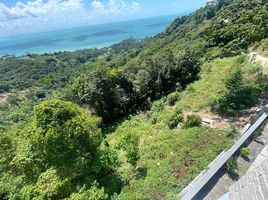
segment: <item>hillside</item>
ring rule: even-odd
[[[202,126],[199,114],[204,111],[220,118],[241,117],[242,111],[258,104],[259,100],[268,89],[268,70],[258,63],[250,64],[245,53],[254,49],[265,56],[267,52],[268,14],[268,1],[250,0],[219,0],[217,4],[204,7],[189,15],[177,18],[165,31],[154,37],[141,40],[130,39],[107,48],[37,55],[30,54],[26,56],[0,60],[0,199],[176,199],[180,191],[203,170],[220,152],[229,147],[237,136],[237,131],[226,123],[226,128]]]

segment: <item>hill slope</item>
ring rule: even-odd
[[[154,37],[143,40],[127,40],[111,47],[98,50],[88,50],[40,55],[28,55],[27,59],[21,57],[0,61],[0,90],[5,94],[5,100],[0,105],[1,128],[0,139],[0,198],[5,199],[172,199],[223,150],[229,147],[236,136],[235,129],[221,130],[202,127],[200,117],[195,115],[184,117],[186,111],[199,111],[205,108],[210,109],[218,114],[235,115],[241,110],[256,104],[258,99],[268,87],[266,71],[258,64],[248,64],[247,57],[240,54],[267,37],[267,20],[268,6],[265,0],[219,0],[218,4],[206,6],[191,14],[177,19],[162,33]]]

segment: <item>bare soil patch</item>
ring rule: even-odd
[[[6,102],[7,97],[12,94],[10,93],[3,93],[1,94],[0,95],[0,103],[2,103]]]

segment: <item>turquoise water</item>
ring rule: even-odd
[[[22,55],[27,52],[32,53],[39,53],[37,54],[63,51],[72,51],[80,49],[91,48],[99,48],[112,45],[121,41],[125,39],[134,38],[143,38],[148,36],[152,36],[165,30],[165,28],[178,16],[162,16],[158,17],[120,22],[107,24],[95,25],[90,26],[57,31],[27,35],[15,37],[0,39],[0,56],[7,54],[18,55]]]

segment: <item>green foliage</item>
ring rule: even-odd
[[[12,139],[7,135],[5,134],[0,134],[0,166],[1,166],[0,170],[0,174],[8,168],[9,164],[13,158],[14,157],[15,149]]]
[[[98,56],[103,54],[108,51],[107,47],[99,50],[95,49],[78,51],[70,53],[71,52],[61,52],[57,53],[40,55],[30,54],[23,56],[15,58],[4,60],[0,60],[0,92],[7,92],[13,89],[17,89],[22,90],[33,86],[42,85],[47,89],[58,88],[65,86],[71,79],[70,77],[76,76],[78,69],[74,66],[80,66],[79,69],[81,73],[82,69],[82,64],[86,62],[93,62]]]
[[[187,87],[185,91],[183,91],[181,95],[181,99],[178,103],[179,106],[184,109],[198,111],[205,108],[212,106],[219,96],[219,91],[224,90],[224,80],[227,75],[234,69],[243,65],[243,67],[248,60],[244,57],[238,56],[238,57],[219,59],[215,59],[214,61],[206,63],[202,67],[201,76],[200,80],[197,81]]]
[[[18,96],[13,95],[9,95],[6,100],[8,104],[10,104],[12,106],[18,106],[21,100]]]
[[[228,128],[227,133],[227,137],[232,138],[230,139],[234,139],[238,137],[239,136],[239,132],[237,130],[235,126],[232,125]]]
[[[174,92],[176,93],[172,93],[168,95],[166,100],[169,106],[174,106],[177,101],[178,101],[180,96],[178,92]]]
[[[244,55],[231,58],[217,59],[202,66],[201,79],[188,86],[185,91],[182,92],[180,96],[180,101],[177,102],[177,105],[182,108],[188,110],[200,111],[202,109],[212,107],[215,111],[219,112],[219,109],[226,111],[229,109],[229,113],[236,113],[240,109],[246,108],[258,99],[262,92],[267,91],[267,75],[261,66],[248,64],[248,60]],[[232,78],[234,72],[235,74],[240,76],[240,80],[235,77]],[[234,85],[230,85],[233,79]]]
[[[201,126],[202,122],[202,118],[201,120],[200,116],[196,115],[192,114],[194,115],[187,116],[187,117],[183,125],[183,128],[187,129],[188,128],[197,127]]]
[[[231,157],[227,162],[225,165],[225,166],[229,173],[236,174],[237,172],[237,168],[238,166],[237,161],[237,157]]]
[[[257,102],[258,98],[261,94],[261,92],[266,88],[262,88],[262,83],[260,83],[257,79],[253,82],[248,83],[244,82],[243,74],[242,73],[241,69],[236,69],[226,78],[225,83],[225,90],[220,92],[222,93],[221,94],[214,107],[214,108],[217,112],[224,113],[234,113],[239,110],[244,109],[255,104]]]
[[[151,111],[149,118],[149,120],[152,124],[161,123],[165,124],[165,125],[171,129],[172,129],[176,128],[179,124],[179,123],[183,121],[183,119],[182,110],[177,107],[166,109],[166,106],[170,105],[170,102],[169,97],[167,97],[155,102],[154,102],[152,106]]]
[[[154,100],[165,94],[183,87],[197,79],[199,71],[199,64],[197,55],[190,51],[183,51],[175,56],[172,52],[168,51],[164,55],[160,56],[150,57],[143,61],[142,65],[127,65],[118,69],[114,68],[110,69],[100,68],[93,70],[89,73],[80,77],[73,86],[73,88],[69,97],[80,103],[90,106],[97,114],[103,118],[104,122],[111,122],[118,118],[130,113],[138,108],[143,108],[147,106],[148,99]],[[169,97],[170,104],[175,103],[175,99],[179,98],[175,95]]]
[[[107,72],[107,69],[103,68],[99,68],[92,71],[87,75],[80,78],[73,87],[72,94],[74,94],[74,99],[75,99],[84,104],[88,104],[98,115],[102,117],[105,122],[111,121],[123,115],[128,105],[127,100],[130,98],[127,93],[129,85],[123,78],[118,75],[116,69],[112,69]]]
[[[41,174],[40,175],[34,187],[33,192],[34,196],[36,196],[41,199],[61,199],[65,197],[70,195],[71,191],[71,186],[70,179],[67,178],[63,179],[58,175],[56,170],[52,168]]]
[[[226,89],[230,91],[235,91],[239,89],[239,88],[242,84],[242,79],[243,81],[242,74],[242,73],[240,69],[238,69],[234,71],[226,78],[225,83]]]
[[[252,105],[268,86],[267,76],[259,65],[247,65],[247,58],[243,56],[221,59],[245,52],[250,46],[262,40],[264,45],[259,47],[264,51],[267,35],[267,1],[251,0],[220,0],[217,5],[206,6],[187,16],[178,17],[164,32],[154,37],[141,40],[130,39],[107,48],[39,55],[30,54],[25,57],[18,57],[6,60],[0,60],[0,92],[12,92],[6,103],[0,103],[0,136],[0,199],[7,199],[109,199],[113,197],[120,199],[175,199],[180,191],[203,170],[222,151],[230,146],[238,134],[234,127],[226,132],[200,127],[201,119],[197,116],[190,116],[184,124],[185,129],[175,129],[183,120],[182,110],[196,111],[213,106],[216,111],[233,113]],[[92,114],[102,117],[104,127],[124,116],[148,110],[151,105],[151,110],[126,118],[106,129],[106,140],[102,141],[101,131],[98,127],[99,119]],[[86,112],[75,104],[58,100],[46,101],[37,106],[33,112],[33,107],[46,99],[58,99],[71,100],[91,110]],[[227,163],[228,170],[234,172],[237,165],[234,158]]]
[[[0,111],[4,111],[7,110],[9,105],[7,104],[9,103],[4,102],[6,103],[1,103],[0,106]]]
[[[93,186],[89,189],[82,188],[78,193],[73,193],[70,198],[70,200],[104,200],[108,199],[108,195],[106,194],[105,193],[104,188],[99,188],[98,184],[95,182]]]
[[[35,119],[31,133],[33,139],[33,143],[37,148],[46,153],[41,156],[49,163],[56,165],[63,165],[65,166],[69,164],[79,167],[79,161],[81,156],[85,156],[90,153],[91,155],[88,162],[93,159],[97,152],[97,147],[100,145],[101,139],[100,131],[98,130],[97,125],[99,123],[98,119],[92,117],[88,117],[88,113],[71,103],[55,100],[53,101],[46,101],[39,105],[35,109]],[[58,153],[63,152],[65,153]]]
[[[16,105],[12,105],[5,101],[1,103],[0,104],[0,130],[6,131],[10,130],[12,126],[17,126],[17,125],[21,126],[29,120],[29,119],[32,115],[33,111],[33,107],[36,103],[34,99],[28,99],[20,97],[18,102],[16,99],[22,94],[16,94],[15,100],[16,100]],[[13,96],[12,93],[11,96]]]
[[[45,92],[43,91],[37,91],[36,93],[36,97],[40,99],[41,98],[45,98],[46,96]]]
[[[134,169],[128,165],[127,153],[122,149],[118,149],[119,160],[122,164],[118,169],[118,171],[126,182],[123,191],[119,194],[118,199],[175,199],[179,191],[183,188],[204,169],[206,168],[208,163],[212,161],[220,152],[233,143],[226,137],[226,133],[216,130],[201,127],[197,127],[190,129],[172,131],[167,127],[161,125],[161,122],[154,125],[146,121],[146,118],[136,116],[125,121],[117,127],[114,133],[108,136],[111,145],[117,145],[126,134],[130,133],[139,137],[139,159]]]
[[[34,114],[34,120],[28,125],[27,130],[23,130],[19,137],[15,147],[13,147],[13,141],[4,135],[0,135],[1,140],[0,155],[5,157],[0,160],[1,170],[0,187],[7,179],[10,184],[3,188],[0,195],[8,196],[17,199],[60,199],[67,198],[73,193],[77,193],[81,185],[85,185],[85,194],[80,194],[94,199],[108,196],[102,189],[100,191],[94,187],[88,190],[90,185],[103,180],[107,175],[112,180],[114,175],[114,168],[117,162],[117,154],[107,146],[101,147],[102,138],[100,130],[98,127],[99,119],[89,115],[86,111],[80,108],[76,104],[55,100],[46,101],[35,107]],[[107,191],[112,193],[120,191],[120,180],[113,183],[118,185],[115,191],[107,185]],[[13,179],[12,176],[22,177],[22,180]]]
[[[154,112],[162,112],[164,110],[165,106],[165,102],[163,100],[159,100],[159,101],[154,102],[151,108],[151,111]]]
[[[241,155],[245,156],[249,156],[251,153],[251,149],[250,148],[242,147],[240,150]]]
[[[177,128],[176,127],[180,124],[178,123],[183,122],[183,117],[182,113],[175,112],[174,114],[170,116],[168,123],[168,127],[171,129]]]
[[[268,43],[268,39],[266,38],[261,41],[256,43],[253,47],[254,48],[251,48],[252,51],[257,52],[262,55],[267,57],[268,55],[268,47],[267,49]]]
[[[138,162],[139,156],[139,137],[138,137],[135,135],[129,134],[131,133],[126,133],[122,139],[121,139],[117,148],[122,149],[126,152],[126,156],[128,160],[132,165],[136,165],[137,160]]]

